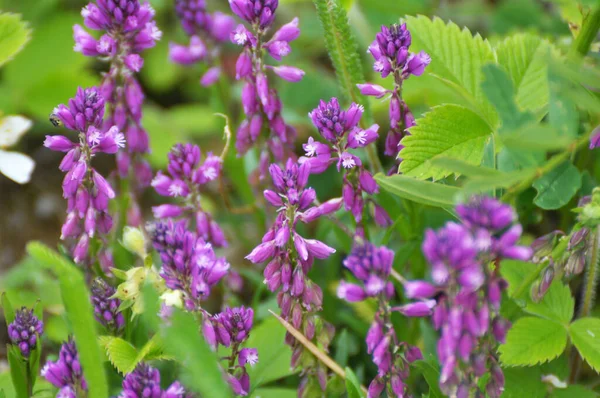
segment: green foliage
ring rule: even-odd
[[[346,99],[367,105],[366,101],[360,101],[359,93],[356,84],[365,82],[364,75],[360,58],[358,54],[358,46],[352,33],[344,7],[339,0],[313,0],[316,7],[318,17],[323,28],[326,47],[336,72],[339,84]],[[368,107],[365,106],[366,113],[369,113]]]
[[[385,190],[402,198],[423,204],[437,207],[450,208],[454,206],[455,202],[454,198],[459,194],[460,190],[455,187],[431,182],[418,180],[407,176],[399,175],[385,176],[381,174],[376,174],[375,178],[380,187]]]
[[[359,381],[352,369],[346,366],[345,371],[346,377],[345,381],[346,389],[348,396],[348,398],[364,398],[364,394],[361,389]]]
[[[441,398],[445,396],[441,391],[439,387],[439,383],[440,373],[439,367],[435,358],[431,356],[429,358],[416,361],[412,364],[413,367],[420,371],[429,386],[429,398]]]
[[[570,325],[569,329],[569,333],[571,340],[581,355],[585,360],[596,372],[600,372],[600,318],[585,317],[577,320]]]
[[[467,108],[457,105],[443,105],[434,108],[421,119],[410,130],[411,134],[401,141],[404,146],[399,155],[403,160],[400,166],[400,171],[404,174],[422,179],[432,178],[435,180],[445,177],[451,173],[441,168],[434,167],[429,161],[437,156],[458,159],[472,165],[479,165],[483,158],[484,148],[491,135],[492,131],[487,123],[477,114]]]
[[[18,398],[25,398],[29,397],[28,387],[27,366],[27,362],[24,361],[20,352],[17,346],[7,345],[7,353],[11,377],[15,392]]]
[[[566,326],[570,323],[574,313],[574,307],[575,303],[570,291],[569,287],[558,280],[555,280],[539,303],[532,302],[529,296],[524,310],[529,313],[543,318],[555,321]]]
[[[30,34],[30,30],[25,22],[21,21],[21,17],[22,16],[8,13],[0,13],[0,67],[15,56],[23,47],[29,39]]]
[[[108,388],[96,331],[96,323],[93,317],[93,310],[84,278],[80,270],[68,260],[38,241],[27,244],[27,251],[40,265],[49,269],[59,278],[61,293],[67,316],[74,334],[76,344],[84,374],[89,386],[89,398],[108,396]]]
[[[116,369],[120,373],[124,375],[129,373],[134,370],[139,363],[145,361],[164,359],[173,359],[163,354],[164,346],[160,340],[157,333],[139,350],[135,348],[132,344],[122,338],[111,336],[100,336],[99,340],[100,344],[106,351],[107,358]]]
[[[537,180],[533,183],[533,187],[537,190],[538,193],[533,202],[542,209],[557,209],[567,204],[577,192],[581,186],[582,180],[581,172],[568,160],[559,165],[547,174]]]
[[[509,331],[506,338],[506,343],[499,347],[500,357],[503,364],[507,366],[529,366],[549,361],[558,356],[564,351],[567,343],[567,331],[563,325],[550,320],[532,317],[524,317],[517,320],[513,325]]]
[[[13,322],[15,317],[15,312],[13,307],[5,292],[3,292],[0,297],[1,303],[2,309],[3,307],[4,316],[5,322],[6,320],[7,325]]]

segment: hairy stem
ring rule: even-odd
[[[592,11],[585,19],[581,30],[574,42],[570,50],[570,55],[574,55],[585,56],[588,52],[600,28],[600,0]]]
[[[582,304],[580,308],[579,316],[584,317],[589,315],[594,302],[598,279],[598,264],[599,240],[600,236],[598,226],[593,231],[591,241],[593,245],[591,249],[590,260],[587,266],[586,277],[586,281],[582,299]]]

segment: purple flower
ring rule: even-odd
[[[55,361],[47,361],[41,371],[41,375],[49,382],[60,390],[59,394],[64,394],[65,397],[76,397],[75,392],[83,391],[87,391],[87,383],[83,376],[83,372],[76,347],[71,337],[69,340],[63,343],[60,350],[58,359]]]
[[[368,242],[355,245],[350,255],[343,261],[343,265],[360,281],[364,284],[364,289],[366,296],[373,297],[377,296],[382,293],[392,296],[394,291],[393,286],[388,280],[392,267],[394,253],[386,247],[377,247]]]
[[[94,307],[94,314],[97,321],[106,328],[114,333],[121,331],[124,326],[125,322],[123,315],[119,310],[121,302],[119,299],[111,297],[115,294],[116,290],[100,278],[96,278],[92,284],[91,289],[91,300]]]
[[[37,343],[43,332],[43,322],[34,315],[33,309],[28,309],[25,307],[15,310],[15,319],[8,327],[8,332],[11,343],[18,347],[23,357],[28,358],[31,352],[37,347]]]
[[[148,398],[178,398],[191,397],[192,395],[186,392],[185,388],[177,381],[172,384],[168,389],[163,391],[160,385],[161,377],[158,370],[144,363],[139,363],[134,371],[125,376],[122,385],[123,390],[118,398],[137,398],[141,397]]]

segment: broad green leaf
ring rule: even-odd
[[[509,74],[515,88],[516,98],[516,103],[521,109],[536,112],[546,107],[548,103],[549,93],[547,78],[547,63],[550,53],[551,47],[549,43],[537,36],[529,34],[517,34],[506,39],[496,47],[498,62]]]
[[[348,367],[345,368],[346,380],[345,380],[347,395],[348,393],[348,398],[364,398],[364,395],[360,387],[360,383],[358,379],[352,370]]]
[[[118,372],[124,375],[131,372],[137,364],[136,359],[138,356],[138,351],[132,344],[118,337],[104,336],[107,339],[103,339],[104,346],[108,358],[112,365],[116,368]]]
[[[506,339],[506,343],[499,347],[500,357],[503,364],[507,366],[529,366],[549,361],[558,356],[564,351],[567,341],[567,332],[565,327],[555,322],[546,319],[531,317],[524,317],[517,320],[508,333]]]
[[[506,260],[501,263],[500,271],[502,276],[508,283],[508,287],[507,289],[509,297],[520,300],[524,299],[525,294],[529,294],[529,286],[537,277],[537,265],[528,262],[516,260]],[[523,300],[523,307],[525,304]]]
[[[436,157],[431,160],[432,165],[453,173],[471,177],[496,177],[501,178],[504,174],[504,173],[495,169],[483,166],[479,166],[473,165],[458,159],[443,157]]]
[[[569,329],[569,333],[572,342],[585,360],[596,372],[600,372],[600,318],[585,317],[577,320],[570,325]]]
[[[531,151],[544,151],[563,150],[573,143],[573,138],[562,134],[555,128],[551,121],[549,124],[527,124],[513,132],[505,133],[500,136],[501,140],[505,147],[514,151],[518,150]]]
[[[445,396],[441,391],[439,387],[440,370],[435,358],[432,356],[427,359],[419,360],[412,363],[412,366],[420,371],[429,386],[429,398],[441,398]]]
[[[547,395],[547,386],[541,381],[542,373],[540,367],[532,367],[528,368],[507,368],[503,369],[505,380],[504,390],[502,394],[502,398],[521,398],[525,397],[530,398],[545,398]]]
[[[563,389],[554,389],[551,394],[549,398],[575,398],[573,397],[582,398],[597,398],[598,394],[592,390],[591,390],[581,385],[574,384],[576,385],[570,385]]]
[[[558,322],[564,325],[568,325],[573,317],[575,303],[568,285],[563,284],[560,280],[554,280],[552,284],[542,299],[539,303],[535,303],[529,298],[524,310],[529,313],[551,320]],[[532,269],[536,266],[532,265]]]
[[[464,184],[462,193],[465,197],[476,193],[488,192],[494,189],[501,188],[508,188],[520,182],[524,179],[528,178],[535,173],[535,169],[527,169],[525,170],[519,170],[501,174],[497,176],[487,177],[478,177],[470,179]]]
[[[98,341],[96,329],[96,322],[93,317],[93,310],[90,300],[90,296],[86,286],[84,278],[80,270],[71,262],[40,242],[32,242],[27,245],[27,252],[43,266],[55,273],[59,280],[63,302],[66,310],[66,314],[72,328],[84,375],[88,383],[90,398],[103,398],[109,396],[107,382],[102,361],[102,357]]]
[[[30,34],[30,30],[25,22],[21,21],[21,16],[19,15],[8,13],[0,13],[0,66],[14,57],[23,47],[29,39]]]
[[[455,187],[427,181],[422,181],[408,176],[398,175],[386,176],[382,174],[377,174],[375,178],[380,187],[394,195],[419,203],[436,207],[451,208],[455,205],[455,196],[459,194],[460,190]]]
[[[480,165],[483,158],[485,144],[490,139],[492,131],[489,126],[479,115],[464,107],[457,105],[443,105],[434,108],[423,117],[417,120],[416,125],[410,128],[410,134],[403,138],[401,142],[404,147],[399,153],[399,157],[403,159],[399,169],[404,174],[422,179],[434,178],[434,180],[443,178],[452,173],[438,167],[434,167],[429,161],[436,157],[445,157],[457,159],[472,165]]]
[[[571,85],[555,68],[556,62],[551,62],[548,68],[548,81],[550,94],[549,101],[549,123],[557,129],[559,135],[576,139],[579,126],[579,114],[575,102],[564,93],[565,89]]]
[[[548,173],[537,180],[533,183],[533,187],[537,190],[538,194],[534,199],[534,203],[542,209],[557,209],[567,204],[577,192],[581,186],[582,178],[580,172],[571,162],[567,160]]]
[[[246,347],[252,347],[258,349],[259,361],[253,368],[247,368],[253,387],[257,387],[293,374],[294,372],[290,365],[291,357],[291,350],[287,349],[282,349],[282,345],[285,338],[285,330],[274,317],[269,317],[255,327],[254,327],[250,336],[245,344]]]
[[[440,19],[436,17],[432,20],[424,16],[406,16],[406,22],[412,37],[411,51],[425,50],[431,57],[432,61],[426,71],[441,79],[455,89],[471,103],[475,112],[476,110],[492,129],[497,123],[497,114],[491,105],[484,96],[480,86],[482,79],[481,67],[485,64],[495,62],[495,55],[489,43],[477,33],[474,37],[467,28],[460,29],[457,25],[452,22],[445,23]]]
[[[183,365],[189,376],[189,388],[207,397],[221,397],[225,398],[232,397],[232,392],[221,372],[217,354],[213,352],[200,333],[200,327],[193,315],[176,309],[170,320],[171,324],[162,331],[166,352],[177,358]]]
[[[25,398],[29,397],[27,383],[26,362],[22,359],[22,355],[17,347],[12,345],[7,345],[7,351],[11,377],[14,389],[18,398]]]
[[[361,100],[356,84],[363,83],[365,79],[355,37],[352,33],[344,6],[340,2],[340,0],[313,0],[317,11],[317,15],[321,23],[324,33],[325,44],[334,67],[341,90],[346,99],[363,104],[368,116],[370,112],[367,101]]]
[[[6,293],[7,292],[2,292],[1,296],[0,296],[2,308],[3,308],[4,316],[7,325],[8,325],[14,321],[15,316],[15,312],[13,307]]]

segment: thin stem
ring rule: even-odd
[[[25,364],[26,372],[27,392],[28,396],[31,397],[33,396],[33,379],[29,361],[27,360]]]
[[[599,240],[600,236],[598,226],[593,231],[591,241],[593,245],[591,249],[590,261],[587,265],[586,280],[582,301],[582,305],[580,309],[579,316],[584,317],[589,315],[594,302],[598,279],[598,256],[600,240]]]

